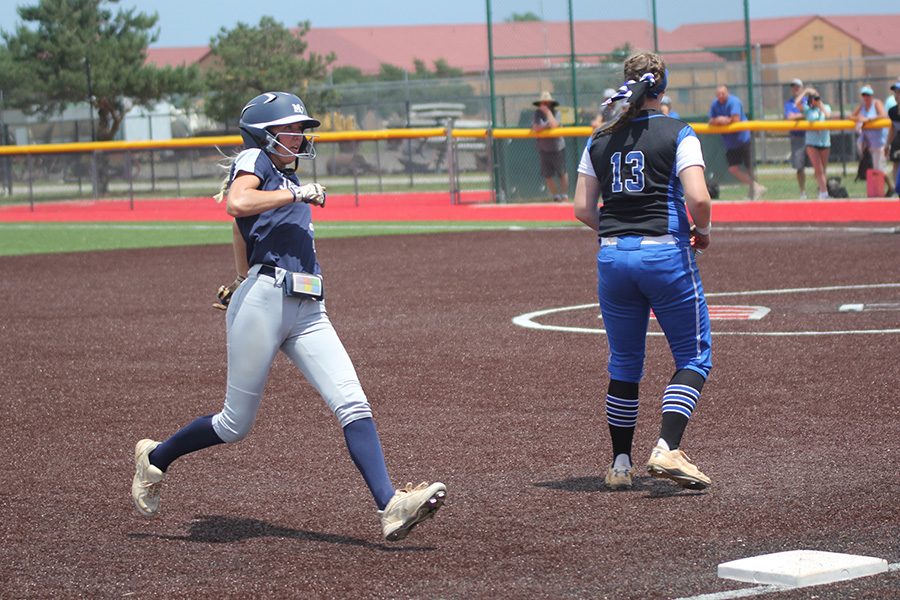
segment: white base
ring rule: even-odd
[[[887,561],[879,558],[847,554],[805,550],[794,550],[746,558],[719,564],[717,572],[718,577],[753,583],[797,587],[821,584],[852,579],[888,571]]]
[[[839,312],[863,312],[865,308],[865,304],[842,304],[839,308]]]

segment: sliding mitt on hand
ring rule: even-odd
[[[245,280],[244,276],[239,275],[231,284],[219,286],[216,295],[217,301],[211,305],[215,308],[222,310],[226,310],[231,300],[233,294],[240,284]]]

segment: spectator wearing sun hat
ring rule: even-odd
[[[878,171],[885,172],[885,148],[888,132],[886,128],[868,129],[862,129],[865,124],[874,120],[888,118],[882,101],[874,97],[874,89],[866,83],[859,91],[861,99],[860,103],[850,115],[850,119],[857,122],[858,140],[858,148],[861,155],[867,151],[871,154],[872,162],[872,168]]]
[[[568,201],[568,180],[565,157],[565,141],[563,137],[545,137],[537,139],[537,147],[540,158],[540,166],[541,174],[545,181],[547,190],[551,194],[554,201]],[[549,91],[543,91],[538,99],[532,104],[537,107],[534,113],[532,123],[532,131],[538,132],[554,128],[560,127],[560,115],[557,109],[559,102],[554,99]],[[560,184],[557,186],[557,178]]]

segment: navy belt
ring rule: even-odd
[[[264,264],[259,268],[258,274],[263,275],[272,276],[270,277],[275,277],[276,272],[274,266],[266,264]]]

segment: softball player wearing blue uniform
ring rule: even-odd
[[[270,91],[251,100],[242,110],[240,123],[245,149],[234,159],[226,184],[228,213],[235,217],[236,255],[240,275],[247,275],[229,301],[226,315],[228,362],[227,387],[222,411],[198,418],[163,442],[142,439],[135,448],[136,471],[131,489],[138,512],[148,517],[157,513],[162,479],[169,465],[180,456],[213,445],[240,441],[249,433],[256,416],[269,370],[279,350],[284,352],[322,396],[342,427],[348,451],[373,495],[381,518],[383,534],[388,541],[402,540],[416,524],[432,516],[443,503],[447,492],[442,482],[395,490],[391,483],[370,407],[354,368],[326,313],[321,272],[317,261],[310,204],[325,206],[325,188],[318,184],[301,184],[295,171],[298,160],[315,158],[314,139],[306,130],[321,124],[307,114],[304,104],[295,94]]]
[[[646,336],[651,308],[665,334],[677,368],[663,395],[661,434],[646,466],[651,475],[671,479],[683,487],[700,490],[710,485],[710,479],[692,464],[679,446],[685,429],[697,403],[711,367],[711,341],[708,311],[694,253],[709,246],[710,204],[699,140],[689,125],[660,113],[660,99],[666,88],[666,68],[660,56],[642,52],[624,62],[626,81],[610,102],[629,100],[629,108],[618,120],[599,129],[591,137],[580,162],[574,203],[576,218],[598,232],[601,246],[598,255],[598,295],[609,347],[608,371],[610,378],[606,399],[606,411],[614,457],[604,481],[612,489],[631,488],[633,475],[632,442],[638,414],[639,383],[643,374]],[[685,200],[694,224],[689,223]],[[597,207],[602,194],[602,208]]]

